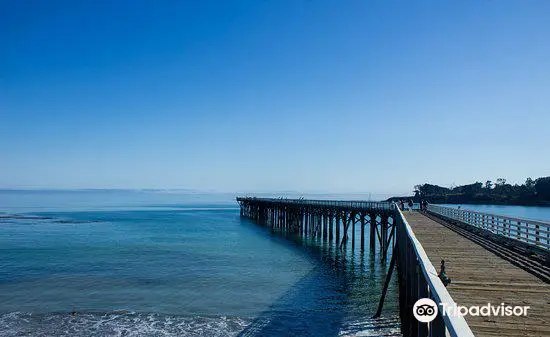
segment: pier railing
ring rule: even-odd
[[[376,317],[380,316],[393,269],[397,264],[401,321],[401,330],[404,336],[417,337],[474,337],[463,316],[450,316],[443,314],[445,308],[451,308],[456,305],[440,279],[438,274],[396,203],[382,202],[359,201],[317,200],[272,198],[238,197],[237,200],[241,207],[241,215],[272,229],[305,237],[313,237],[325,243],[333,244],[341,250],[348,241],[348,235],[351,234],[351,250],[355,245],[355,226],[359,224],[360,230],[361,250],[363,250],[367,224],[370,231],[370,251],[380,250],[381,261],[385,261],[386,255],[393,243],[393,251]],[[435,319],[429,323],[421,323],[413,317],[414,304],[421,298],[431,298],[438,305],[439,313]]]
[[[438,276],[438,272],[430,261],[423,248],[399,208],[395,207],[396,211],[397,237],[397,249],[400,280],[399,279],[401,308],[404,312],[401,316],[403,321],[402,328],[403,335],[410,336],[422,336],[439,337],[443,336],[460,337],[470,337],[474,336],[463,316],[457,315],[443,315],[443,303],[448,307],[456,307],[456,304]],[[420,323],[412,316],[414,303],[420,298],[431,298],[438,306],[438,315],[431,323]]]
[[[442,206],[429,204],[427,210],[444,218],[454,220],[488,231],[506,238],[519,241],[523,243],[543,249],[547,251],[550,250],[550,223],[546,222],[505,216],[485,213]]]
[[[242,197],[244,198],[237,198],[237,201],[260,201],[265,203],[278,204],[287,204],[292,206],[327,207],[341,208],[361,210],[382,210],[389,211],[394,209],[395,205],[389,202],[363,201],[350,201],[328,200],[297,199],[271,198]]]

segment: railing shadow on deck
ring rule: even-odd
[[[329,307],[325,308],[320,307],[319,303],[327,302],[326,298],[327,294],[320,291],[320,284],[330,288],[330,280],[338,280],[341,292],[330,294],[335,297],[330,300],[337,306],[345,303],[353,286],[355,269],[368,275],[362,274],[360,278],[369,284],[380,284],[379,277],[383,278],[387,268],[374,261],[372,255],[365,257],[368,252],[358,258],[329,244],[319,244],[315,240],[273,232],[272,237],[274,241],[308,255],[314,263],[313,269],[306,274],[240,333],[238,337],[263,336],[339,336],[343,330],[351,333],[370,330],[369,336],[377,336],[376,331],[382,329],[394,331],[399,329],[399,321],[396,317],[377,319],[369,319],[376,307],[372,306],[372,313],[366,313],[364,319],[347,322],[346,312]],[[379,294],[379,289],[373,289],[375,293]],[[394,336],[385,332],[384,336]],[[373,303],[377,302],[379,298],[374,298]],[[259,225],[250,222],[254,227]],[[365,271],[365,265],[370,269]]]

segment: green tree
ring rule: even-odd
[[[462,192],[467,195],[474,195],[481,192],[483,185],[481,182],[477,182],[475,183],[461,186],[462,188]]]
[[[533,191],[535,190],[535,181],[531,178],[530,177],[526,179],[525,186],[528,190]]]
[[[550,177],[541,177],[543,178],[538,178],[535,183],[535,189],[537,194],[537,198],[541,200],[548,201],[550,201]]]

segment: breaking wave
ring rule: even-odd
[[[208,336],[217,337],[238,335],[251,321],[251,319],[224,316],[216,317],[197,316],[193,317],[128,312],[103,314],[97,313],[81,313],[74,316],[68,313],[44,314],[36,314],[15,312],[0,315],[0,337],[23,336],[34,336],[38,337],[55,336],[116,336],[125,337],[150,336],[169,337],[173,336],[196,337]]]

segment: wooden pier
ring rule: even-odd
[[[507,305],[530,306],[527,316],[493,316],[489,317],[475,316],[467,316],[466,319],[472,331],[477,337],[516,336],[550,336],[550,285],[516,265],[499,257],[477,243],[428,217],[418,212],[405,213],[405,216],[417,238],[422,244],[429,258],[435,263],[443,259],[446,263],[446,273],[453,281],[446,287],[454,301],[459,305],[468,306],[482,306],[488,303],[495,305],[503,303]]]
[[[373,251],[379,248],[382,258],[385,258],[392,241],[394,230],[395,206],[389,203],[358,201],[338,201],[316,200],[287,199],[251,198],[236,198],[240,205],[241,215],[252,219],[259,224],[284,232],[304,236],[312,236],[336,244],[340,249],[350,244],[352,249],[358,249],[365,250],[365,239],[369,230],[369,249]],[[356,225],[360,228],[359,238],[356,238]]]
[[[550,336],[550,272],[550,223],[512,218],[429,205],[428,212],[402,211],[395,204],[384,202],[311,200],[295,199],[236,198],[241,207],[241,216],[249,218],[260,224],[285,233],[302,236],[314,237],[333,244],[342,250],[350,243],[352,249],[378,251],[384,260],[391,248],[392,258],[380,303],[379,312],[383,305],[385,292],[395,264],[399,288],[399,301],[402,336],[465,337],[478,336]],[[482,306],[488,303],[498,307],[502,302],[507,305],[530,306],[526,317],[509,316],[477,316],[443,315],[443,306]],[[420,323],[412,315],[413,305],[420,298],[430,298],[438,304],[439,311],[434,320],[428,323]],[[446,288],[446,278],[441,275],[440,261],[445,259],[446,275],[453,280]],[[359,238],[355,237],[355,226],[360,226]],[[369,239],[368,248],[365,241],[367,231]]]

